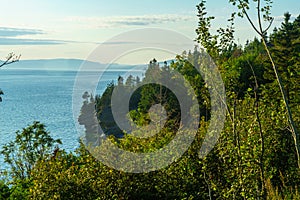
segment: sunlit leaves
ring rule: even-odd
[[[4,161],[10,165],[10,173],[12,177],[16,180],[23,180],[31,176],[31,171],[38,160],[43,159],[48,156],[52,153],[56,145],[61,144],[60,140],[56,140],[51,137],[49,132],[47,132],[44,125],[38,122],[34,122],[32,125],[25,128],[21,131],[17,131],[15,140],[3,146],[1,152],[4,156]]]

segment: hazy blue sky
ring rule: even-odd
[[[22,54],[22,59],[59,58],[74,58],[85,59],[98,44],[114,36],[129,30],[148,27],[165,28],[177,31],[193,39],[196,37],[195,30],[197,27],[197,14],[196,5],[200,2],[195,0],[84,0],[63,1],[59,0],[29,0],[23,1],[19,0],[1,1],[0,24],[0,57],[4,58],[11,51]],[[228,16],[235,9],[225,0],[208,0],[207,8],[209,13],[217,17],[214,25],[220,26],[225,24]],[[284,12],[288,11],[295,16],[299,15],[300,5],[300,0],[276,0],[273,7],[272,13],[276,18],[276,25],[280,24],[280,21]],[[252,39],[256,34],[249,28],[248,23],[244,20],[238,20],[236,37],[242,45],[247,38]]]

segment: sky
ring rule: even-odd
[[[44,59],[63,58],[88,59],[90,54],[100,45],[114,37],[129,31],[146,28],[155,28],[172,30],[184,35],[192,40],[196,38],[195,30],[197,27],[197,11],[196,6],[200,2],[196,0],[88,0],[75,0],[71,1],[51,0],[12,0],[8,1],[1,1],[0,24],[0,59],[4,59],[9,52],[13,52],[22,55],[21,59],[25,60],[30,59]],[[213,30],[221,26],[226,25],[226,21],[230,14],[235,8],[229,4],[227,0],[207,0],[207,7],[208,14],[217,17],[213,24]],[[272,14],[275,18],[274,25],[279,26],[282,20],[283,13],[289,11],[294,17],[299,15],[300,0],[276,0],[273,5]],[[236,34],[237,42],[243,45],[247,39],[253,39],[255,34],[245,19],[239,19],[236,23]],[[130,63],[129,59],[120,59],[119,62],[126,62]],[[126,41],[122,41],[123,44],[110,44],[113,45],[125,45]]]

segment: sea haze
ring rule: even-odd
[[[73,118],[72,105],[72,95],[74,83],[77,73],[83,61],[81,60],[55,59],[57,60],[39,60],[23,61],[2,67],[0,70],[0,88],[4,91],[3,100],[0,104],[0,149],[5,144],[13,140],[15,136],[15,132],[33,123],[33,121],[39,121],[45,124],[53,137],[61,139],[63,143],[62,147],[68,151],[74,151],[78,146],[78,140],[79,136],[75,127],[75,122]],[[96,92],[98,94],[102,94],[108,84],[113,81],[116,83],[119,75],[126,77],[130,74],[137,76],[142,77],[145,69],[146,65],[134,66],[113,64],[109,65],[89,62],[88,65],[101,67],[105,71],[100,79]],[[0,155],[0,170],[6,167],[3,162],[3,157]],[[98,73],[92,70],[86,70],[86,75]]]

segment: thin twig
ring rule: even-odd
[[[4,61],[1,65],[0,63],[0,67],[5,66],[3,65],[8,65],[13,63],[18,62],[21,56],[22,55],[17,56],[13,53],[10,53],[6,59],[6,61]]]
[[[263,33],[267,33],[267,32],[271,27],[274,21],[274,18],[272,18],[269,25],[263,32]]]
[[[242,7],[243,12],[246,16],[246,17],[254,30],[261,36],[263,36],[260,32],[256,27],[250,17],[246,11],[245,7],[244,6],[241,1],[242,0],[239,0],[240,3]]]
[[[259,28],[260,32],[263,33],[262,23],[261,19],[260,4],[260,0],[258,0],[257,3],[257,9],[258,13],[256,14],[258,14],[258,18]]]

